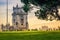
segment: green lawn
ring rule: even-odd
[[[31,32],[25,31],[27,32],[0,32],[0,40],[60,40],[60,32],[58,31],[54,31],[56,32],[52,31],[53,32],[49,31],[51,32],[47,32],[39,31],[41,32],[37,31],[33,32],[35,31],[29,31]]]

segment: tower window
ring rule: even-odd
[[[18,22],[16,22],[16,25],[18,25]]]
[[[24,21],[24,19],[21,19],[21,25],[23,25]]]
[[[24,20],[22,19],[21,19],[22,21]]]
[[[23,25],[22,22],[21,25]]]

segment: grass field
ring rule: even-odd
[[[0,32],[0,40],[60,40],[60,31],[57,31],[53,32],[55,31],[45,32],[41,31],[37,31],[33,32],[35,31],[31,31],[27,32],[29,31],[23,32],[24,31],[20,32]]]

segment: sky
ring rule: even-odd
[[[28,18],[29,28],[32,28],[30,29],[35,28],[40,28],[42,26],[47,26],[57,28],[55,27],[60,26],[60,21],[54,21],[56,20],[52,21],[48,21],[37,19],[37,18],[34,13],[37,9],[35,7],[34,10],[33,10],[29,13],[28,14]],[[12,16],[13,10],[12,11],[14,5],[14,8],[18,3],[19,7],[22,7],[23,6],[23,2],[22,4],[20,0],[8,0],[8,16],[9,14],[8,19],[9,22],[12,26]],[[3,24],[5,25],[6,23],[6,6],[7,0],[0,0],[0,25]],[[60,14],[60,11],[59,12]]]

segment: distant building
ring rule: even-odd
[[[42,26],[42,30],[45,31],[49,30],[48,29],[48,26]]]
[[[4,31],[9,31],[10,24],[4,25],[2,23],[1,28],[1,30]]]
[[[25,12],[24,11],[22,7],[18,7],[18,5],[15,6],[17,7],[13,7],[12,19],[12,23],[15,29],[21,30],[28,29],[28,25],[27,16],[28,14]]]

